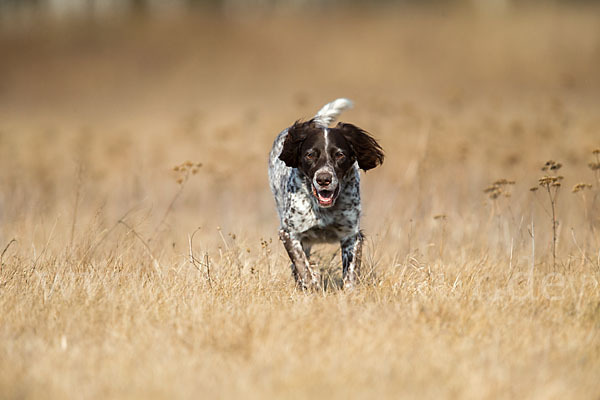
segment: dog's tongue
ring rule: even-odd
[[[323,193],[317,192],[317,196],[318,200],[321,205],[328,205],[332,204],[333,200],[333,192],[327,192]]]

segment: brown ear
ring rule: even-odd
[[[376,140],[365,131],[351,124],[341,122],[337,124],[336,129],[339,129],[346,139],[351,145],[356,157],[359,167],[366,171],[376,167],[382,163],[384,158],[383,150]]]
[[[288,167],[297,168],[299,165],[300,149],[304,140],[307,138],[309,125],[311,121],[305,122],[296,121],[288,130],[288,133],[283,144],[282,150],[278,158],[283,161]]]

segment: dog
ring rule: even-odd
[[[340,243],[341,247],[343,271],[343,289],[350,289],[357,284],[360,269],[363,237],[360,227],[361,206],[359,169],[367,171],[383,163],[384,155],[382,148],[370,134],[355,125],[340,122],[334,128],[328,128],[343,111],[352,107],[353,103],[347,99],[341,98],[325,105],[311,120],[298,121],[278,134],[274,142],[269,157],[269,178],[271,190],[274,196],[280,222],[279,236],[292,262],[292,273],[299,288],[306,289],[319,289],[321,285],[319,270],[310,261],[311,245],[318,243]]]

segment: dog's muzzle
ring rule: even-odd
[[[328,171],[321,170],[316,172],[312,184],[312,191],[318,202],[320,207],[325,208],[332,207],[339,194],[339,183],[335,175]]]

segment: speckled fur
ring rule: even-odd
[[[361,210],[359,165],[356,161],[339,180],[340,192],[334,204],[328,208],[321,207],[312,192],[311,180],[297,168],[289,167],[279,158],[289,129],[288,127],[280,133],[275,140],[269,158],[269,176],[271,189],[275,198],[276,205],[280,220],[280,237],[292,261],[292,272],[299,286],[303,288],[320,288],[320,279],[318,271],[309,261],[311,245],[318,243],[340,243],[342,250],[344,288],[350,288],[357,282],[360,265],[360,259],[363,236],[360,230],[360,220]]]
[[[271,188],[274,195],[281,224],[281,228],[287,231],[296,233],[303,243],[310,245],[319,242],[338,242],[351,235],[359,233],[359,221],[361,209],[360,200],[360,178],[358,166],[356,163],[340,181],[341,189],[336,203],[330,208],[321,208],[313,195],[310,181],[296,168],[287,167],[278,157],[287,133],[287,129],[278,135],[270,154],[269,173]]]

